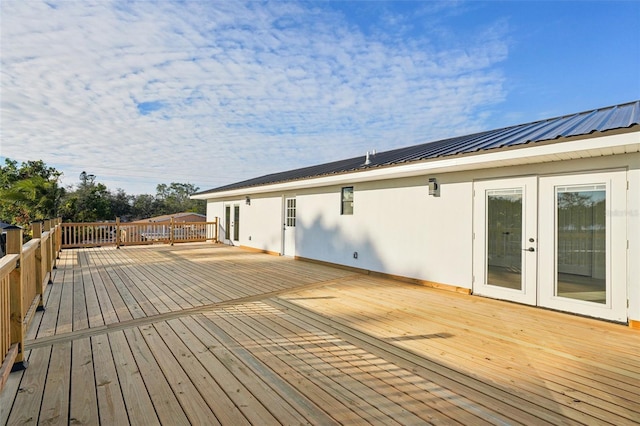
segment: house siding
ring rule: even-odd
[[[370,182],[354,184],[354,215],[340,215],[340,187],[325,188],[323,192],[306,194],[298,197],[299,224],[296,244],[299,256],[384,273],[444,283],[453,283],[457,286],[471,288],[471,251],[468,243],[471,233],[471,222],[465,218],[471,208],[471,184],[467,182],[454,182],[447,186],[447,197],[428,197],[424,178],[412,178],[396,181]]]
[[[273,253],[281,253],[282,207],[282,196],[272,196],[270,197],[251,197],[250,205],[246,205],[243,199],[240,207],[241,221],[241,227],[240,244],[246,246]]]

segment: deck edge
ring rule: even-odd
[[[424,286],[427,287],[437,289],[469,295],[471,294],[471,289],[448,284],[402,276],[385,273],[349,266],[334,263],[320,260],[303,257],[299,256],[295,256],[295,260],[299,260],[333,267],[354,272],[372,276],[390,279],[400,281],[406,283]]]

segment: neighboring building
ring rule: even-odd
[[[164,222],[170,223],[172,217],[175,223],[188,222],[206,222],[206,215],[201,214],[192,212],[182,212],[178,213],[158,216],[152,217],[131,222],[129,223],[145,223],[149,222],[153,223]]]
[[[179,213],[157,216],[126,223],[122,227],[123,229],[121,237],[122,241],[153,241],[168,240],[170,235],[170,229],[172,218],[174,224],[185,223],[206,222],[206,215],[192,212],[182,212]],[[177,235],[174,229],[174,238],[190,238],[194,235],[188,235],[188,229],[180,227]],[[141,224],[149,224],[145,227],[129,227],[125,225],[139,225]]]
[[[208,220],[220,217],[220,234],[223,241],[268,252],[342,265],[410,279],[430,285],[621,322],[640,328],[640,100],[631,103],[475,134],[269,175],[194,194],[191,198],[207,200]]]

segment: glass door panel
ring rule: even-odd
[[[225,243],[227,244],[231,244],[231,206],[227,205],[226,207],[225,205],[225,226],[224,230],[225,236]]]
[[[234,228],[233,233],[233,237],[234,241],[239,241],[239,237],[240,217],[240,206],[238,205],[234,205],[233,227]]]
[[[486,267],[487,273],[486,284],[518,290],[522,290],[522,220],[523,196],[521,187],[516,189],[490,190],[486,192],[487,222],[486,236],[487,234]]]
[[[289,227],[295,227],[296,217],[296,199],[294,198],[290,198],[286,199],[286,226]]]
[[[556,187],[557,243],[556,296],[604,304],[607,300],[606,285],[606,185],[591,185],[589,186],[568,186]]]

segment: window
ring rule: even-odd
[[[291,227],[295,227],[296,223],[296,199],[294,198],[288,198],[290,199],[286,199],[286,226]]]
[[[341,215],[353,215],[353,187],[342,187],[341,208]]]

